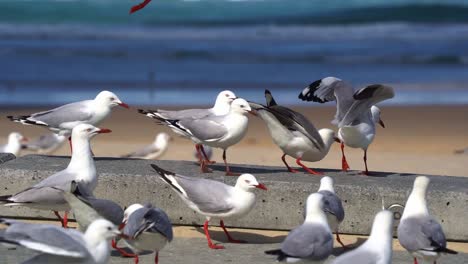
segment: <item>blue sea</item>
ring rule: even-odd
[[[53,105],[94,97],[101,89],[114,91],[129,104],[152,105],[210,105],[219,90],[230,89],[243,98],[263,102],[263,89],[270,89],[282,104],[310,104],[299,102],[296,95],[312,81],[328,76],[334,76],[347,80],[357,87],[374,83],[385,83],[394,86],[398,95],[389,104],[405,105],[436,104],[468,104],[468,1],[394,0],[390,1],[368,0],[327,1],[317,0],[154,0],[144,9],[129,16],[128,11],[139,0],[0,0],[0,107]]]

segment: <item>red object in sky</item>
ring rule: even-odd
[[[151,0],[144,0],[143,2],[139,4],[134,6],[131,8],[129,13],[131,14],[139,10],[144,8],[150,1],[151,3]]]

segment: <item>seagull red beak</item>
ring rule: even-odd
[[[380,118],[379,123],[383,128],[385,128],[385,124],[384,123]]]
[[[97,133],[101,134],[102,133],[110,133],[113,132],[109,129],[105,128],[101,128]]]
[[[28,142],[29,139],[28,138],[23,136],[21,140],[21,142]]]
[[[257,113],[257,111],[252,109],[253,110],[247,111],[254,116],[258,116]]]
[[[256,188],[264,190],[267,190],[267,188],[264,184],[260,183],[254,187],[256,187]]]
[[[121,223],[118,227],[119,230],[121,230],[125,227],[126,223]]]
[[[118,105],[127,109],[131,108],[129,106],[129,105],[122,102],[120,103],[118,103]]]

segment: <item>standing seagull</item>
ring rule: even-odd
[[[53,133],[48,133],[48,134],[40,136],[40,137],[32,141],[22,144],[22,149],[26,149],[27,150],[36,152],[40,154],[50,154],[57,150],[64,143],[67,137]]]
[[[53,225],[45,224],[31,224],[19,222],[14,220],[0,219],[0,223],[10,226],[0,236],[0,242],[18,245],[42,253],[22,263],[26,264],[41,263],[55,264],[70,263],[87,263],[100,264],[108,263],[110,256],[109,240],[120,234],[115,225],[108,221],[103,219],[95,220],[89,227],[84,234],[73,229],[64,229]]]
[[[126,155],[125,155],[121,157],[128,158],[132,158],[153,159],[157,159],[161,157],[167,150],[169,146],[169,141],[173,140],[172,139],[167,133],[162,132],[157,135],[153,143],[142,148],[136,151]]]
[[[102,91],[92,100],[81,101],[64,105],[54,109],[25,116],[7,116],[11,121],[18,122],[27,125],[35,125],[47,127],[50,130],[60,135],[70,137],[72,129],[79,124],[88,124],[96,126],[111,114],[112,108],[118,105],[128,109],[130,107],[121,101],[114,93],[107,91]],[[69,137],[70,144],[70,148],[73,145]]]
[[[429,213],[426,200],[427,189],[430,181],[426,176],[420,176],[415,179],[413,188],[405,206],[398,228],[398,238],[400,243],[414,258],[414,264],[418,263],[417,258],[420,258],[428,262],[435,263],[442,253],[456,254],[458,252],[448,249],[445,236],[441,226]]]
[[[108,129],[102,129],[86,124],[81,124],[72,129],[72,138],[75,148],[73,148],[71,160],[67,168],[54,174],[31,187],[24,190],[14,195],[0,196],[0,202],[6,203],[5,206],[24,206],[42,210],[52,210],[62,223],[63,228],[67,226],[68,218],[68,212],[70,208],[63,196],[63,191],[70,191],[70,186],[73,181],[82,184],[85,188],[91,192],[95,189],[98,180],[95,166],[90,147],[90,139],[98,134],[112,132]],[[63,220],[57,211],[66,211]]]
[[[389,211],[385,210],[380,212],[375,216],[370,236],[365,243],[356,249],[345,253],[336,258],[332,263],[337,264],[371,263],[374,264],[392,264],[393,230],[393,214]]]
[[[21,146],[22,142],[26,142],[27,138],[21,135],[21,134],[17,132],[13,132],[9,134],[7,144],[3,145],[0,145],[0,153],[11,153],[16,156],[18,156],[21,150]]]
[[[191,118],[180,119],[178,120],[155,117],[158,121],[178,131],[178,133],[183,134],[197,144],[202,144],[223,149],[223,158],[226,168],[226,175],[231,176],[238,176],[239,174],[231,172],[227,163],[226,152],[227,148],[238,143],[246,134],[248,125],[248,120],[247,113],[255,114],[250,107],[248,102],[243,99],[239,98],[232,102],[230,110],[228,114],[221,116],[214,116],[212,115],[197,119]],[[206,168],[207,162],[202,160],[200,165],[202,172],[211,172],[210,168]]]
[[[155,110],[146,110],[138,109],[139,113],[143,114],[151,118],[159,120],[160,119],[166,119],[177,120],[189,118],[196,119],[203,118],[209,116],[222,116],[228,114],[230,110],[231,103],[237,98],[235,94],[232,91],[226,90],[219,93],[216,99],[215,103],[213,107],[208,109],[189,109],[172,111],[159,109]],[[200,157],[204,157],[206,163],[213,163],[215,162],[210,161],[208,156],[205,152],[204,148],[202,144],[195,144],[196,150]],[[185,133],[181,133],[178,129],[172,129],[175,133],[180,135],[184,137],[188,137]],[[202,162],[203,158],[200,158],[200,165]]]
[[[318,192],[323,195],[324,203],[324,210],[327,217],[327,221],[329,225],[331,230],[336,233],[336,237],[338,242],[340,243],[343,248],[347,248],[346,247],[341,240],[339,236],[338,228],[341,223],[344,219],[345,213],[343,208],[341,199],[335,194],[333,183],[333,179],[328,176],[324,176],[321,180],[320,186]]]
[[[235,186],[230,186],[220,182],[206,179],[201,179],[193,177],[188,177],[180,175],[164,170],[153,164],[151,165],[165,182],[171,186],[188,206],[193,210],[206,217],[204,228],[209,247],[213,249],[223,249],[223,245],[216,245],[212,243],[208,229],[209,222],[212,217],[220,219],[220,225],[230,242],[235,243],[242,243],[242,241],[236,240],[231,237],[224,225],[223,219],[230,218],[239,218],[248,214],[254,207],[256,200],[256,196],[253,191],[257,188],[263,190],[267,190],[264,184],[258,183],[255,177],[250,174],[243,174],[238,178]]]
[[[380,118],[380,109],[374,105],[380,102],[394,97],[394,92],[392,87],[379,84],[375,84],[367,86],[355,92],[351,86],[340,79],[333,77],[326,77],[312,83],[299,94],[299,98],[304,101],[312,101],[322,103],[333,101],[337,101],[337,110],[334,120],[331,122],[339,127],[338,136],[341,140],[342,160],[342,169],[346,172],[349,168],[344,152],[344,145],[354,148],[361,148],[364,152],[365,174],[369,174],[367,166],[367,149],[374,139],[376,131],[375,124],[379,122],[382,127],[386,127]]]
[[[138,254],[143,251],[155,251],[155,263],[157,264],[159,259],[159,251],[162,250],[167,243],[172,241],[173,235],[172,225],[168,216],[163,210],[154,207],[150,204],[143,205],[139,204],[133,204],[126,209],[124,213],[124,218],[122,222],[125,226],[122,232],[129,239],[124,239],[125,243],[130,247],[135,254],[130,254],[121,249],[116,247],[123,256],[135,257],[135,263],[139,262]]]
[[[294,173],[298,171],[291,168],[287,163],[285,157],[287,155],[296,158],[296,163],[309,173],[314,174],[322,174],[309,168],[300,162],[303,160],[313,162],[322,160],[328,153],[333,142],[338,140],[335,136],[334,130],[326,129],[317,130],[312,123],[308,121],[306,117],[299,113],[290,109],[277,104],[269,90],[265,90],[265,94],[267,105],[266,107],[262,105],[254,103],[249,104],[257,111],[257,115],[263,119],[267,126],[271,136],[276,145],[280,147],[283,152],[282,160],[289,171]]]
[[[281,249],[265,251],[266,254],[273,255],[277,255],[277,261],[285,261],[289,263],[297,262],[302,260],[314,263],[322,263],[331,255],[333,248],[333,237],[330,229],[327,223],[327,218],[323,209],[323,195],[316,193],[312,193],[307,199],[307,203],[306,218],[303,224],[291,231],[281,245]]]

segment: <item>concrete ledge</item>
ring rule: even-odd
[[[10,153],[0,153],[0,164],[7,162],[16,158],[16,156]]]
[[[170,188],[163,183],[148,164],[154,163],[168,170],[189,176],[203,177],[223,181],[229,184],[235,184],[236,177],[223,176],[224,166],[219,165],[211,166],[216,171],[211,174],[201,174],[196,163],[185,161],[157,161],[105,158],[96,158],[96,164],[100,177],[98,186],[95,192],[96,196],[113,200],[124,206],[136,202],[150,202],[166,211],[171,218],[174,224],[190,225],[203,223],[204,218],[192,212]],[[301,173],[294,174],[286,172],[284,168],[247,165],[233,165],[232,170],[238,172],[248,172],[254,174],[260,182],[266,183],[269,191],[257,191],[258,201],[256,207],[247,217],[237,220],[228,220],[227,225],[246,228],[289,230],[302,222],[304,202],[307,196],[318,189],[320,177]],[[381,210],[383,197],[386,207],[394,203],[404,204],[411,190],[413,181],[417,175],[380,172],[372,177],[359,175],[355,172],[347,173],[324,169],[320,171],[334,178],[336,191],[343,201],[346,213],[345,220],[340,228],[343,233],[356,234],[369,234],[374,214]],[[468,226],[465,221],[468,217],[468,178],[459,177],[429,176],[431,180],[428,197],[430,210],[443,226],[448,239],[468,241]],[[0,165],[0,195],[13,194],[37,182],[66,167],[69,161],[69,157],[51,157],[35,155],[28,155]],[[52,213],[45,211],[33,210],[26,208],[9,208],[0,206],[0,216],[14,217],[54,218]]]

